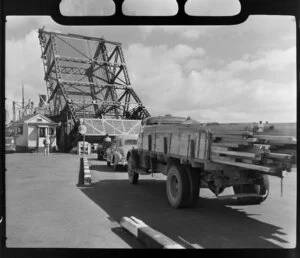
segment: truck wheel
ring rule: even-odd
[[[189,181],[190,190],[188,203],[188,207],[194,207],[196,203],[199,198],[200,184],[200,172],[190,167],[185,167],[185,169],[187,173]]]
[[[137,163],[136,159],[131,156],[133,155],[130,155],[128,159],[127,168],[128,175],[129,181],[132,184],[137,184],[138,182],[139,174],[134,171],[134,167],[135,168],[137,167]]]
[[[177,208],[181,208],[189,206],[190,188],[189,179],[187,174],[184,168],[177,164],[173,164],[175,165],[171,165],[168,171],[167,179],[166,184],[166,189],[167,195],[169,202],[173,207]]]
[[[256,181],[258,182],[254,184],[242,185],[233,186],[234,193],[237,194],[244,193],[255,194],[264,195],[261,197],[238,197],[237,199],[239,203],[244,205],[259,204],[263,202],[267,197],[269,193],[269,187],[270,189],[269,183],[269,179],[267,175],[263,175]]]

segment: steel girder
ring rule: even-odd
[[[12,103],[13,109],[13,121],[15,122],[21,119],[25,116],[33,114],[34,111],[33,102],[29,100],[28,103],[20,102],[13,101]]]
[[[63,110],[67,109],[76,124],[81,117],[98,118],[137,119],[142,119],[149,116],[149,113],[131,86],[129,77],[122,49],[121,44],[117,42],[108,41],[102,38],[88,37],[80,35],[51,32],[39,29],[39,37],[41,48],[44,68],[48,99],[50,107],[51,116],[58,116]]]

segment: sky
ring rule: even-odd
[[[38,94],[46,94],[46,87],[37,30],[45,25],[45,30],[67,33],[73,33],[104,38],[108,40],[121,42],[132,86],[152,116],[171,114],[175,116],[188,116],[202,122],[256,122],[260,121],[277,122],[296,122],[296,28],[294,17],[284,16],[251,16],[242,24],[231,26],[86,26],[62,26],[54,22],[51,17],[41,16],[7,16],[6,32],[6,104],[12,120],[12,100],[21,101],[21,86],[23,81],[25,92],[25,100],[31,99],[38,105]],[[66,15],[74,13],[78,15],[95,15],[95,9],[102,15],[115,12],[109,0],[95,2],[95,0],[85,1],[83,7],[76,1],[65,0],[61,5],[68,11]],[[152,9],[146,5],[133,8],[126,4],[127,13],[135,14],[142,12],[146,9],[154,13],[163,9],[170,13],[175,11],[172,0],[165,0],[163,5]],[[224,9],[221,4],[217,11]],[[211,12],[211,8],[206,8],[207,12]],[[197,6],[193,6],[195,12]]]

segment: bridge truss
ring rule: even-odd
[[[135,120],[140,120],[151,115],[149,113],[131,86],[130,80],[121,44],[117,42],[108,41],[103,38],[90,37],[73,34],[67,34],[45,31],[43,28],[38,31],[42,54],[47,92],[48,99],[51,116],[54,121],[63,123],[65,128],[69,125],[64,133],[69,134],[76,129],[79,124],[80,118],[90,119]]]

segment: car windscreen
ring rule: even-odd
[[[137,140],[135,139],[128,139],[124,141],[124,144],[127,145],[136,145],[137,144]]]

